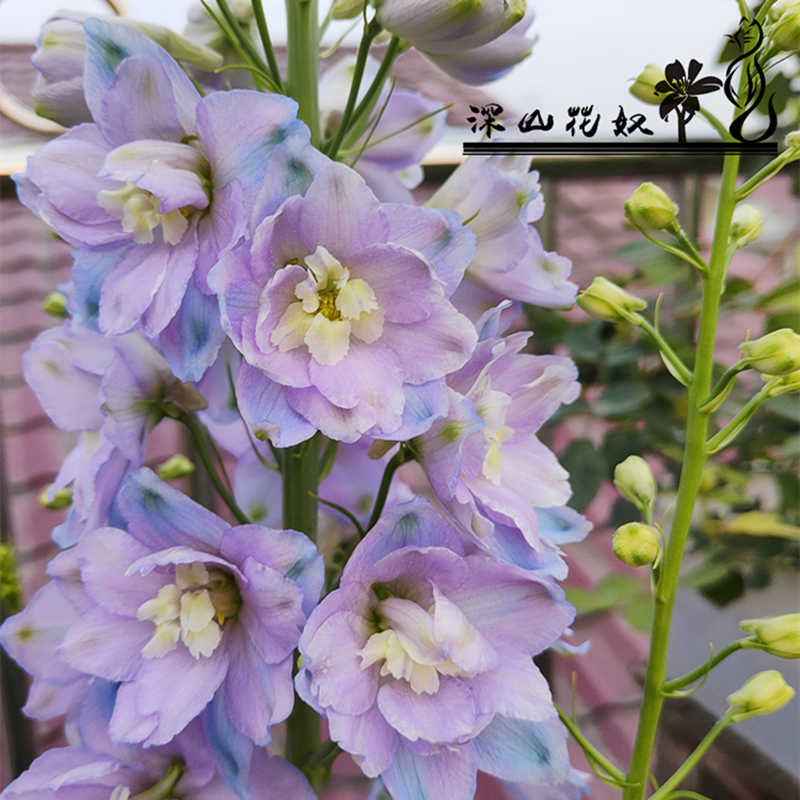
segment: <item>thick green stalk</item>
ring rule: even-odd
[[[725,157],[715,231],[708,273],[705,282],[693,378],[689,391],[689,408],[686,432],[686,445],[674,519],[665,554],[662,575],[655,592],[655,613],[643,697],[633,755],[627,779],[633,785],[624,791],[624,800],[641,800],[645,797],[646,785],[664,696],[662,689],[666,676],[666,662],[672,612],[684,552],[703,470],[707,457],[706,448],[708,413],[700,410],[711,389],[714,348],[722,285],[724,281],[726,252],[732,216],[735,205],[734,196],[740,156],[733,154]]]
[[[311,132],[311,142],[315,147],[320,145],[320,129],[318,96],[319,54],[318,0],[286,0],[287,26],[287,94],[297,101],[299,105],[298,117],[307,124]]]
[[[319,433],[308,441],[282,451],[283,475],[283,528],[300,531],[316,543],[317,531],[317,503],[319,452]],[[304,770],[316,789],[319,769],[308,766],[308,760],[321,746],[319,715],[295,694],[295,706],[287,722],[285,757],[297,767]]]

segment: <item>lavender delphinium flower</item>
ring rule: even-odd
[[[143,469],[128,478],[116,498],[120,516],[127,520],[127,530],[104,528],[85,534],[69,553],[76,563],[85,595],[90,601],[57,647],[58,657],[75,670],[120,684],[109,724],[112,740],[155,745],[167,743],[194,718],[205,711],[215,733],[211,743],[229,760],[233,749],[238,763],[248,763],[252,743],[265,744],[271,739],[270,726],[288,717],[294,700],[291,685],[292,655],[305,620],[318,599],[323,579],[323,564],[309,539],[299,533],[245,525],[234,528]]]
[[[414,439],[410,446],[416,451],[436,497],[475,544],[527,569],[558,565],[557,545],[540,536],[536,509],[563,506],[571,494],[567,472],[559,464],[554,454],[541,443],[535,433],[560,404],[572,402],[578,396],[577,369],[570,359],[554,356],[537,356],[521,353],[530,333],[518,333],[504,338],[499,335],[498,321],[503,309],[503,305],[485,315],[479,323],[480,342],[467,365],[448,377],[450,408],[448,415],[434,422],[430,430]],[[573,528],[578,520],[565,520],[568,527]]]
[[[78,247],[73,273],[72,312],[80,321],[98,325],[105,334],[121,334],[140,324],[147,336],[160,335],[164,354],[177,376],[196,381],[215,357],[224,337],[219,325],[217,303],[206,283],[207,273],[222,254],[246,234],[248,209],[262,184],[272,150],[291,139],[308,140],[308,130],[295,117],[296,104],[288,98],[252,92],[219,92],[202,99],[181,67],[155,42],[129,27],[91,19],[86,22],[87,50],[84,77],[85,98],[96,124],[79,125],[47,145],[29,160],[27,171],[16,176],[20,199],[69,243]]]
[[[508,780],[549,784],[563,781],[568,771],[565,732],[557,718],[546,682],[531,659],[558,638],[575,615],[560,589],[548,581],[489,555],[465,555],[460,535],[422,498],[392,508],[357,547],[343,573],[339,589],[328,595],[311,615],[299,643],[303,661],[295,683],[300,696],[328,719],[330,737],[353,756],[367,776],[380,776],[395,800],[423,800],[434,797],[472,800],[478,769]]]
[[[67,521],[54,530],[53,537],[60,546],[73,545],[84,531],[98,528],[106,522],[117,491],[126,474],[143,466],[148,434],[163,417],[166,406],[195,410],[205,407],[205,401],[192,386],[177,380],[164,359],[140,334],[134,333],[109,339],[96,332],[67,321],[63,325],[40,334],[23,357],[23,371],[27,382],[54,423],[62,430],[79,434],[78,444],[64,461],[57,477],[47,491],[47,499],[51,501],[60,489],[72,485],[72,503]]]
[[[568,280],[571,270],[569,259],[545,250],[538,234],[531,224],[540,218],[544,210],[544,201],[540,192],[538,172],[529,172],[531,158],[521,156],[493,156],[466,159],[425,204],[430,207],[451,209],[459,213],[476,236],[478,248],[465,273],[464,280],[453,297],[454,304],[475,321],[487,310],[506,298],[521,302],[547,307],[566,307],[574,304],[578,286]]]
[[[474,327],[446,300],[458,283],[472,252],[473,238],[455,214],[378,202],[355,171],[327,161],[317,172],[304,195],[293,196],[255,228],[252,240],[239,245],[214,268],[208,280],[220,297],[223,326],[244,357],[237,376],[237,394],[240,410],[259,436],[282,448],[307,439],[318,429],[330,438],[353,443],[363,434],[408,437],[407,431],[425,429],[436,415],[443,413],[446,394],[443,377],[465,363],[476,342]]]

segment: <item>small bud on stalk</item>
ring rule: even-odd
[[[42,311],[53,316],[66,319],[70,316],[66,308],[67,302],[65,295],[59,291],[53,291],[46,296],[42,304]]]
[[[651,508],[654,503],[656,495],[656,486],[652,472],[646,461],[637,455],[631,455],[615,467],[614,474],[614,483],[619,492],[634,504],[641,512],[646,508]]]
[[[751,368],[763,374],[773,376],[785,376],[800,369],[800,335],[788,328],[784,328],[765,335],[758,339],[740,344],[739,348]]]
[[[767,670],[756,674],[743,684],[740,689],[728,696],[728,700],[734,713],[731,718],[734,723],[756,715],[772,713],[778,710],[787,704],[795,694],[794,689],[787,685],[781,673],[775,670]]]
[[[660,547],[657,531],[651,527],[640,523],[632,522],[622,526],[614,533],[612,543],[612,551],[617,558],[628,566],[637,567],[653,564],[657,559],[660,553]]]
[[[741,204],[735,210],[733,214],[730,233],[731,242],[739,249],[759,237],[763,228],[763,217],[760,211],[756,207],[749,204]]]
[[[335,0],[332,7],[331,15],[333,19],[353,19],[363,12],[365,4],[365,0]]]
[[[72,504],[73,492],[71,486],[61,488],[52,494],[51,486],[47,486],[39,495],[39,502],[42,507],[51,510],[60,510],[68,507]]]
[[[741,622],[740,626],[743,631],[754,635],[756,642],[750,643],[746,642],[743,647],[762,649],[771,654],[781,658],[800,658],[800,613],[792,613],[770,618],[747,620]]]
[[[665,72],[663,68],[653,64],[648,64],[642,72],[637,77],[629,88],[629,92],[635,97],[643,102],[654,105],[659,105],[665,95],[656,91],[655,86],[659,83],[665,80]]]
[[[188,476],[194,472],[195,466],[192,461],[182,454],[177,454],[156,467],[156,472],[159,478],[166,481]]]
[[[631,317],[636,317],[635,312],[646,307],[645,301],[628,293],[604,277],[596,277],[588,288],[579,294],[577,300],[578,305],[588,314],[598,319],[617,321],[625,319],[631,321]]]
[[[662,230],[668,227],[674,222],[679,209],[662,189],[653,183],[645,182],[638,188],[624,204],[624,211],[627,218],[636,226],[643,230]]]

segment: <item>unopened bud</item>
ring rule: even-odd
[[[332,7],[331,15],[333,19],[352,19],[362,13],[365,5],[365,0],[336,0]]]
[[[184,477],[193,473],[195,469],[194,463],[182,454],[178,454],[157,466],[155,471],[160,479],[165,481]]]
[[[636,455],[631,455],[615,467],[614,474],[614,483],[619,492],[636,506],[640,511],[652,507],[656,496],[656,485],[651,469],[644,459]]]
[[[787,148],[792,149],[800,149],[800,130],[796,131],[793,131],[786,135],[784,142]]]
[[[577,300],[578,305],[589,315],[599,319],[616,321],[630,318],[637,311],[646,308],[646,301],[628,293],[604,277],[596,277],[588,288],[579,294]]]
[[[73,491],[71,486],[66,487],[53,491],[52,484],[43,490],[39,496],[39,502],[42,507],[51,510],[60,510],[68,507],[72,504]]]
[[[612,551],[617,558],[628,566],[637,567],[653,564],[659,556],[660,548],[658,534],[656,530],[644,524],[633,522],[622,526],[615,531],[612,542]]]
[[[59,291],[53,291],[46,296],[42,304],[42,308],[45,313],[61,318],[69,318],[69,314],[67,310],[67,300],[64,294]]]
[[[730,233],[731,242],[738,248],[740,248],[759,237],[763,228],[763,217],[761,213],[755,206],[748,204],[740,204],[735,210],[733,214]]]
[[[776,45],[784,51],[794,51],[800,49],[800,3],[795,0],[787,0],[774,4],[770,10],[769,17],[770,23],[767,28],[767,33]]]
[[[0,600],[8,617],[17,613],[22,609],[22,594],[18,571],[15,557],[14,548],[7,544],[0,544]]]
[[[741,621],[740,626],[743,631],[754,635],[756,642],[750,643],[746,642],[744,647],[756,647],[778,657],[785,658],[800,658],[800,613],[793,613],[774,617]]]
[[[646,103],[654,105],[659,105],[666,94],[655,91],[655,86],[659,83],[665,80],[665,69],[654,64],[648,64],[635,80],[629,88],[629,92],[638,99]]]
[[[661,188],[649,181],[639,186],[624,204],[624,211],[627,218],[635,225],[643,230],[662,230],[668,227],[674,221],[678,211],[678,207]]]
[[[740,344],[739,348],[751,368],[761,373],[772,376],[785,376],[800,369],[800,335],[788,328],[784,328],[770,333],[755,340]]]
[[[770,391],[769,396],[774,397],[782,394],[796,392],[800,391],[800,369],[785,375],[781,376],[777,383],[773,387]],[[766,379],[769,376],[762,376]]]
[[[756,674],[744,683],[742,687],[727,698],[733,710],[732,721],[737,722],[753,716],[775,712],[787,704],[795,694],[794,690],[787,685],[781,673],[775,670],[767,670]]]

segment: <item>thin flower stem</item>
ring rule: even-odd
[[[780,154],[739,187],[736,191],[734,196],[736,201],[738,202],[744,199],[783,168],[787,164],[792,162],[791,151],[787,150]]]
[[[365,25],[359,47],[349,94],[340,124],[332,141],[325,148],[325,152],[331,159],[335,160],[345,135],[349,129],[355,108],[371,44],[380,31],[382,27],[373,19],[371,22]]]
[[[703,403],[701,407],[702,410],[710,413],[717,409],[727,396],[732,386],[737,375],[741,372],[749,368],[742,360],[728,369],[720,378],[709,396]]]
[[[675,237],[685,252],[694,260],[696,264],[702,265],[702,272],[707,272],[708,266],[706,262],[686,235],[683,230],[677,222],[673,221],[673,223],[669,230]]]
[[[372,529],[377,522],[384,508],[393,476],[398,467],[404,463],[406,459],[406,454],[402,447],[390,460],[385,468],[379,489],[370,519],[366,527],[367,534]]]
[[[610,776],[617,782],[625,782],[625,776],[623,772],[612,763],[590,743],[580,731],[575,722],[567,716],[559,706],[555,706],[561,721],[589,759],[596,763]]]
[[[646,320],[636,323],[644,332],[648,334],[678,373],[682,383],[686,386],[690,385],[693,379],[692,373],[658,330]]]
[[[768,383],[753,397],[747,403],[722,429],[709,440],[707,446],[708,455],[713,455],[731,443],[745,426],[763,402],[767,399],[778,380],[773,380]]]
[[[715,654],[706,662],[701,666],[681,677],[664,683],[662,689],[663,694],[671,694],[693,683],[707,675],[709,671],[733,653],[743,648],[742,640],[732,643]]]
[[[269,68],[260,55],[238,21],[233,14],[228,5],[227,0],[217,0],[217,3],[230,29],[239,42],[242,49],[245,53],[252,64],[265,74],[269,74]]]
[[[259,33],[266,55],[272,78],[279,90],[283,91],[282,79],[269,32],[266,18],[264,12],[262,0],[252,0],[253,9]]]
[[[707,265],[702,258],[697,259],[692,255],[678,248],[661,241],[648,233],[643,228],[637,228],[647,239],[666,251],[676,256],[697,269],[703,275],[707,275]]]
[[[730,711],[724,715],[713,727],[688,758],[676,771],[650,798],[650,800],[664,800],[671,796],[672,791],[691,771],[697,764],[723,730],[732,722]]]
[[[351,523],[355,526],[360,539],[366,535],[366,532],[361,524],[354,514],[344,507],[334,502],[326,500],[321,497],[314,495],[318,502],[339,512],[349,519]]]
[[[242,509],[238,506],[233,495],[226,486],[214,465],[204,433],[204,428],[193,415],[182,411],[177,418],[188,430],[197,453],[214,485],[217,492],[238,522],[242,524],[250,524],[251,521]]]
[[[732,141],[733,138],[728,130],[727,130],[719,119],[705,108],[701,107],[699,111],[700,114],[717,132],[724,141]]]
[[[701,411],[701,406],[710,393],[716,332],[730,226],[735,204],[734,195],[739,164],[739,154],[730,154],[725,157],[714,237],[704,289],[696,356],[689,392],[686,444],[674,518],[664,557],[663,569],[655,595],[655,613],[643,697],[633,755],[627,777],[630,786],[624,790],[624,800],[643,800],[664,697],[662,690],[666,676],[666,662],[672,611],[684,552],[703,470],[707,457],[706,445],[708,413]]]

